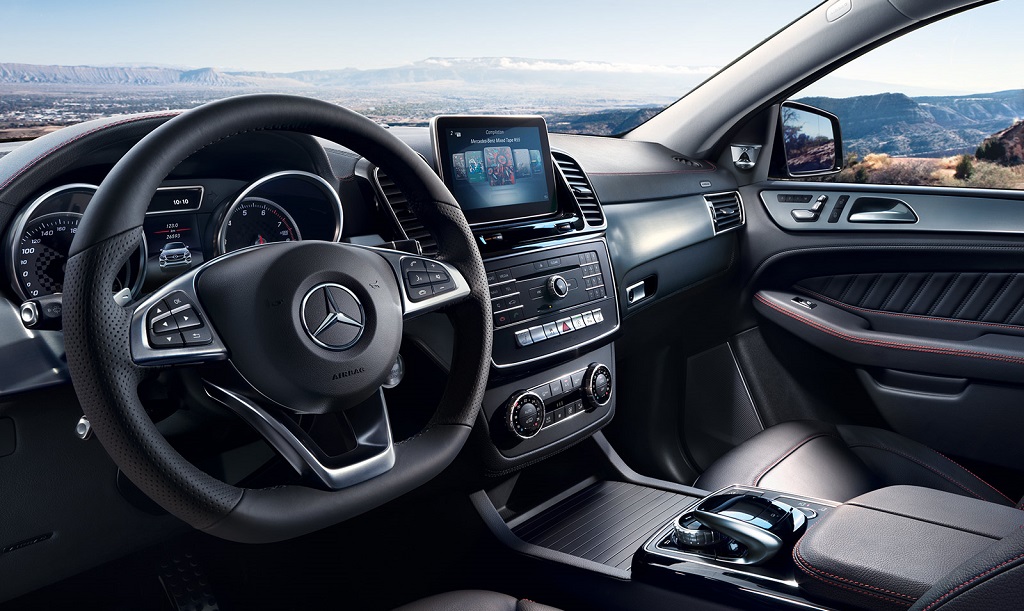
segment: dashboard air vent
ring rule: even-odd
[[[673,156],[672,159],[690,168],[701,169],[704,167],[699,161],[692,160],[688,158],[680,156]]]
[[[394,219],[405,238],[415,240],[419,242],[424,255],[435,256],[438,251],[436,239],[424,226],[409,206],[407,199],[394,182],[383,171],[378,168],[374,172],[379,194],[390,210]]]
[[[740,227],[744,222],[742,203],[738,192],[727,192],[703,195],[712,218],[716,235],[723,232]]]
[[[603,211],[591,184],[588,178],[580,166],[574,159],[563,153],[553,151],[552,156],[566,180],[569,188],[576,199],[581,213],[590,228],[596,228],[605,226],[605,219]]]

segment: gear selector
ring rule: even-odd
[[[679,548],[714,558],[719,561],[747,565],[758,565],[769,561],[785,544],[798,538],[806,527],[806,517],[803,513],[784,503],[745,493],[712,495],[696,506],[675,519],[672,540]]]

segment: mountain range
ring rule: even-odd
[[[77,87],[96,92],[118,89],[141,91],[295,91],[342,101],[356,98],[370,106],[373,100],[387,101],[401,109],[419,104],[418,112],[427,116],[439,106],[435,101],[472,100],[452,107],[474,112],[543,112],[557,131],[596,133],[618,133],[645,119],[716,72],[714,67],[666,66],[507,57],[430,58],[400,66],[375,69],[312,70],[283,73],[133,65],[108,67],[0,63],[0,87],[17,91]],[[902,92],[850,97],[810,97],[799,100],[840,116],[846,150],[862,156],[875,151],[896,156],[936,157],[971,152],[988,136],[1005,129],[1024,116],[1024,89],[999,92],[956,96],[908,96]],[[401,122],[401,115],[392,113],[386,120]],[[878,85],[861,82],[861,87]]]
[[[430,58],[400,66],[376,69],[314,70],[282,73],[243,71],[224,71],[211,68],[190,69],[134,66],[110,67],[44,65],[0,63],[0,84],[197,87],[278,89],[331,88],[399,88],[407,86],[474,89],[496,87],[548,91],[600,91],[617,94],[623,90],[671,100],[698,84],[717,70],[712,67],[660,66],[604,62],[534,59],[507,57],[481,58]]]
[[[1024,90],[1010,90],[1001,92],[960,96],[932,96],[912,98],[900,93],[892,93],[844,98],[810,97],[798,101],[832,112],[840,118],[844,149],[862,156],[868,153],[884,153],[894,156],[938,157],[964,153],[973,153],[985,138],[1008,127],[1024,116]]]

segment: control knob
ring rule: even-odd
[[[564,299],[568,294],[569,290],[569,286],[566,280],[560,275],[555,274],[549,277],[547,281],[547,289],[550,295],[556,299]]]
[[[583,392],[590,410],[607,405],[611,399],[612,391],[612,375],[609,368],[605,365],[600,363],[592,363],[585,372],[582,383]]]
[[[506,415],[506,424],[510,432],[520,438],[528,439],[534,436],[541,430],[545,415],[545,406],[542,398],[535,393],[528,391],[518,391],[512,395],[507,404]]]

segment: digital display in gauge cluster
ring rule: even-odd
[[[147,273],[151,280],[159,281],[169,279],[203,262],[203,254],[197,214],[152,214],[146,217],[144,228],[147,240]]]
[[[163,283],[203,262],[202,239],[197,211],[201,208],[204,191],[202,186],[183,186],[179,187],[164,187],[157,190],[150,203],[144,225],[147,244],[146,259],[147,285],[154,286]]]

